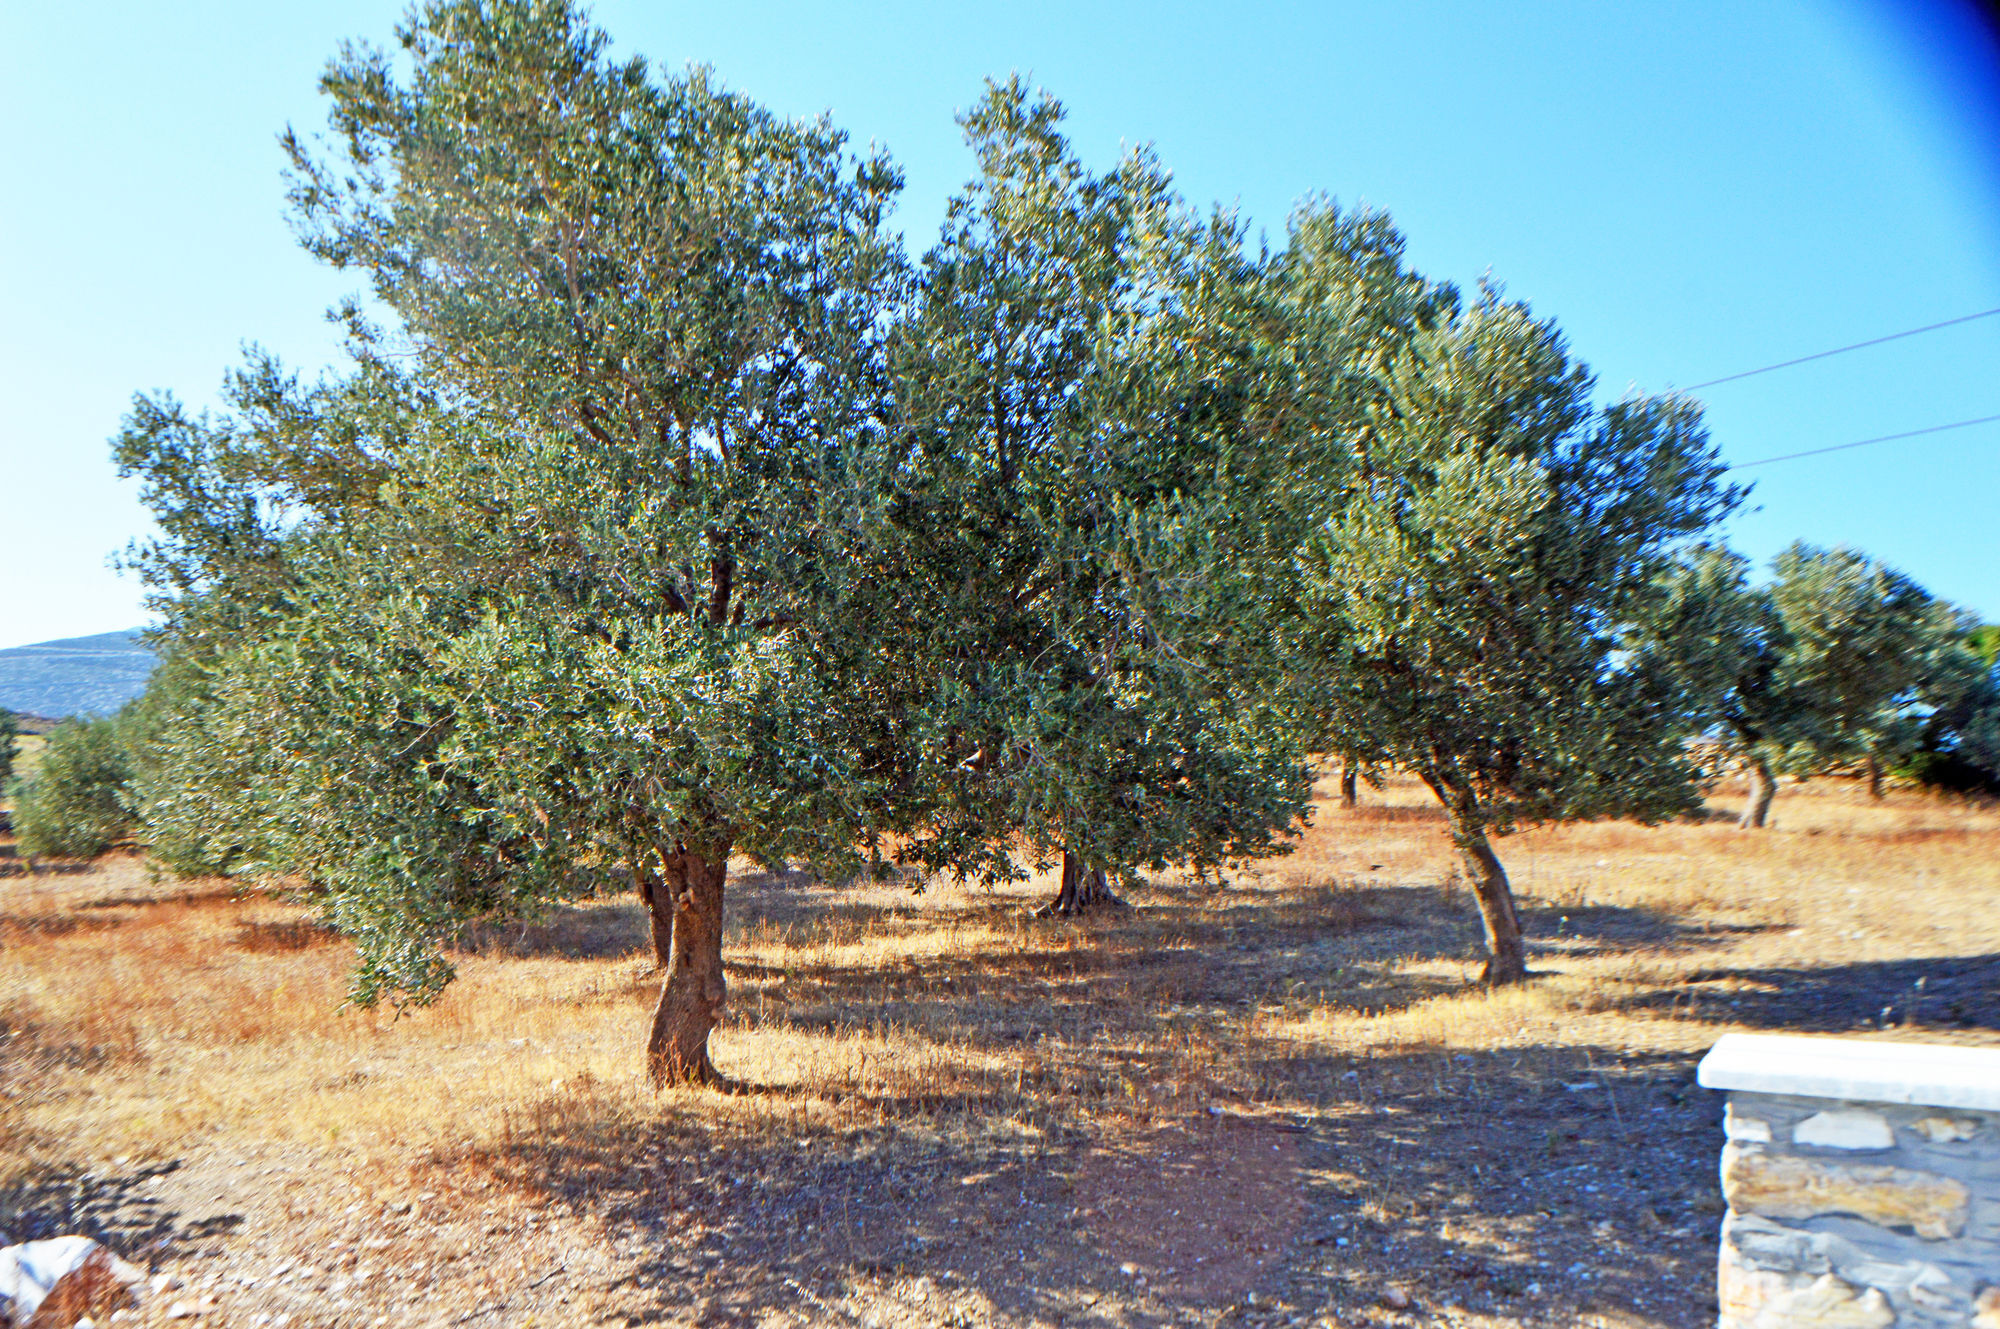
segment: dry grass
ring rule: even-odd
[[[86,1226],[185,1282],[182,1295],[212,1323],[1006,1324],[1207,1322],[1224,1312],[1275,1322],[1702,1325],[1712,1317],[1714,1103],[1689,1085],[1692,1060],[1726,1028],[1787,1028],[1991,1042],[2000,1037],[2000,810],[1823,782],[1783,792],[1773,832],[1745,836],[1726,823],[1538,829],[1501,846],[1525,905],[1538,980],[1501,994],[1475,990],[1477,923],[1456,892],[1439,821],[1415,785],[1394,782],[1348,813],[1326,805],[1294,855],[1250,865],[1219,888],[1163,880],[1136,894],[1137,909],[1078,924],[1029,921],[1024,906],[1050,882],[1003,894],[876,887],[836,891],[744,870],[732,897],[730,1020],[715,1036],[716,1062],[752,1092],[646,1091],[638,1054],[655,986],[637,906],[613,900],[561,911],[543,925],[467,935],[458,981],[434,1007],[397,1016],[342,1008],[350,949],[279,900],[157,880],[129,858],[0,881],[0,1230]]]

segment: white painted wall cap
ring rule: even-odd
[[[1699,1064],[1696,1083],[1706,1088],[1821,1098],[1994,1111],[2000,1111],[2000,1049],[1845,1038],[1730,1033],[1721,1037]]]

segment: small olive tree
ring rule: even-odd
[[[1694,693],[1707,696],[1708,735],[1747,772],[1750,786],[1738,827],[1764,828],[1777,789],[1775,771],[1807,733],[1810,697],[1786,671],[1790,637],[1768,587],[1751,584],[1748,559],[1719,546],[1704,545],[1690,551],[1662,575],[1658,606],[1643,627],[1647,651],[1668,666]]]
[[[1931,716],[1977,678],[1976,666],[1962,639],[1972,621],[1896,570],[1851,548],[1822,549],[1798,542],[1775,557],[1769,593],[1787,637],[1778,685],[1792,693],[1801,718],[1798,734],[1785,755],[1786,766],[1805,774],[1858,763],[1867,772],[1871,794],[1881,796],[1883,769],[1919,749]]]
[[[92,858],[128,839],[136,826],[129,790],[132,763],[123,721],[117,717],[75,717],[60,722],[49,734],[34,773],[11,784],[12,822],[20,852],[29,857]]]

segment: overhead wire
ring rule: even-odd
[[[2000,414],[1981,417],[1797,452],[1729,465],[1724,469],[1737,470],[1921,436],[1965,428],[1982,424],[2000,422]]]
[[[2000,306],[1961,316],[1732,374],[1694,384],[1680,390],[1689,392],[1728,383],[1917,335],[2000,315]],[[2000,421],[2000,414],[1981,417],[1733,464],[1724,469],[1738,470],[1960,429]]]
[[[1682,390],[1690,392],[1731,382],[1865,348],[1977,320],[2000,315],[2000,307],[1986,310],[1859,342],[1690,385]]]

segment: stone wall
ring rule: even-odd
[[[1729,1035],[1703,1060],[1699,1083],[1728,1092],[1721,1171],[1727,1211],[1722,1230],[1718,1285],[1721,1329],[1887,1329],[2000,1329],[2000,1050],[1834,1039]]]

